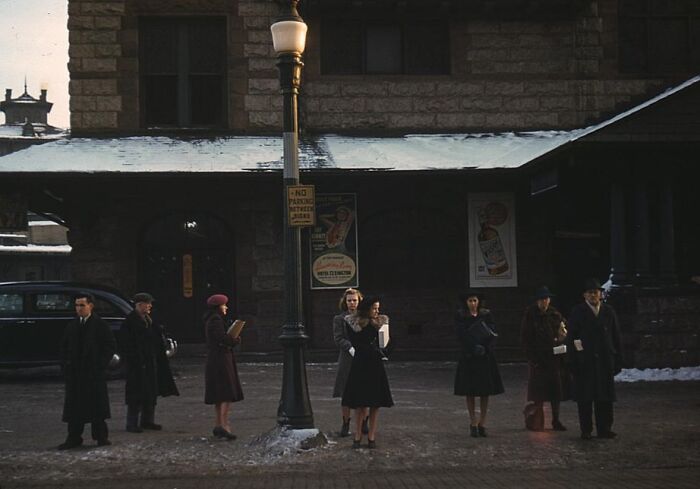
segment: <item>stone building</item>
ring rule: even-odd
[[[610,299],[617,304],[624,322],[627,362],[638,366],[698,364],[697,323],[700,265],[694,251],[700,243],[700,228],[691,211],[700,204],[691,179],[699,142],[700,46],[693,40],[700,28],[700,9],[695,3],[613,0],[307,0],[299,8],[309,27],[300,105],[303,183],[314,184],[318,195],[355,195],[355,257],[360,289],[383,295],[383,308],[391,317],[397,358],[455,358],[452,317],[458,292],[471,285],[482,287],[500,326],[501,359],[520,358],[518,321],[536,286],[546,283],[560,294],[557,301],[565,313],[580,296],[579,285],[586,276],[609,277]],[[174,335],[185,341],[200,341],[202,300],[214,290],[232,294],[234,311],[248,319],[243,349],[276,352],[282,316],[282,264],[281,99],[269,28],[287,2],[263,0],[70,0],[69,6],[71,122],[72,138],[0,158],[0,171],[16,180],[34,209],[58,215],[68,223],[74,278],[111,284],[129,294],[146,288],[158,298]],[[313,258],[305,252],[304,313],[312,351],[333,350],[330,323],[341,290],[314,286]],[[482,258],[487,231],[499,231],[509,278],[499,282],[502,269]],[[315,231],[304,235],[304,248],[313,246]]]

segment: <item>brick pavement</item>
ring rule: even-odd
[[[469,439],[464,400],[451,394],[454,362],[389,363],[387,368],[397,406],[381,411],[377,450],[350,450],[350,439],[338,439],[339,401],[330,397],[334,376],[334,364],[310,364],[308,374],[316,426],[328,436],[330,443],[318,449],[283,455],[261,453],[254,439],[274,427],[281,372],[279,364],[240,364],[246,400],[233,406],[232,421],[239,439],[230,443],[214,441],[210,435],[212,409],[202,403],[202,358],[179,358],[174,362],[182,397],[161,400],[157,418],[167,428],[161,433],[132,434],[124,432],[123,380],[110,381],[113,419],[109,422],[113,446],[106,448],[87,447],[65,453],[54,449],[65,437],[65,426],[60,420],[62,385],[59,378],[0,370],[0,488],[102,487],[106,489],[127,487],[195,489],[234,488],[356,488],[549,487],[612,487],[642,489],[646,487],[695,487],[700,471],[700,382],[683,382],[620,384],[615,427],[621,438],[612,441],[594,440],[585,443],[577,437],[575,405],[565,402],[562,415],[569,432],[529,433],[522,428],[521,412],[525,397],[526,366],[520,364],[501,366],[507,393],[491,399],[488,439]]]

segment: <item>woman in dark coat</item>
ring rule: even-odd
[[[237,437],[231,433],[228,418],[230,403],[243,400],[243,394],[238,376],[236,362],[232,351],[235,346],[240,343],[240,337],[234,338],[227,334],[225,318],[228,310],[227,303],[229,298],[222,294],[216,294],[208,298],[207,303],[208,309],[204,316],[207,352],[207,357],[205,375],[205,404],[215,404],[216,423],[212,433],[218,438],[233,439]]]
[[[355,350],[349,338],[348,328],[345,322],[345,317],[349,314],[354,314],[363,297],[359,290],[352,288],[348,288],[344,292],[340,299],[339,306],[341,313],[337,315],[333,318],[333,333],[334,341],[339,350],[338,363],[338,368],[333,393],[334,398],[342,398],[345,387],[350,371]],[[341,404],[342,418],[342,424],[340,432],[340,437],[345,437],[349,435],[350,431],[350,414],[351,410],[349,406]],[[363,424],[363,434],[368,432],[367,424],[368,420],[367,416],[363,415],[364,419]]]
[[[454,395],[465,396],[470,419],[470,433],[472,437],[487,437],[485,426],[488,410],[489,396],[503,393],[504,389],[495,355],[493,349],[496,337],[494,323],[490,311],[480,307],[481,298],[477,292],[470,291],[460,296],[460,305],[455,318],[457,335],[461,348],[461,352],[455,378]],[[475,397],[480,397],[480,409],[478,421],[475,409]]]
[[[565,426],[559,421],[560,407],[560,401],[568,399],[567,392],[568,386],[566,369],[563,352],[555,354],[554,347],[559,347],[557,351],[562,350],[561,346],[566,337],[566,330],[562,315],[550,304],[552,295],[547,287],[543,287],[537,290],[535,297],[536,302],[525,310],[521,325],[521,339],[528,361],[529,368],[528,391],[527,400],[534,403],[533,407],[538,419],[543,420],[543,404],[546,400],[551,403],[552,419],[552,428],[557,431],[566,431]],[[527,426],[531,429],[542,429],[544,426]]]
[[[128,314],[120,329],[121,341],[121,352],[126,368],[125,401],[127,405],[127,417],[126,428],[128,432],[138,433],[144,430],[161,430],[163,426],[155,423],[155,408],[158,396],[180,395],[174,381],[165,350],[163,326],[153,322],[151,315],[153,297],[147,293],[138,293],[133,298],[134,310]],[[139,413],[141,418],[139,424]]]
[[[359,448],[362,440],[362,421],[364,409],[369,408],[369,417],[368,448],[375,448],[378,414],[380,407],[390,407],[394,405],[378,342],[378,330],[384,324],[388,324],[388,317],[379,314],[380,302],[378,298],[364,299],[358,307],[357,314],[346,315],[346,322],[349,329],[348,333],[351,343],[355,350],[350,371],[342,398],[342,404],[354,409],[356,417],[353,448]]]

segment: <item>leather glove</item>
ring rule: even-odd
[[[483,345],[476,345],[474,349],[474,354],[477,356],[482,356],[484,355],[486,351]]]
[[[350,347],[348,351],[349,355],[350,354],[353,358],[355,354],[355,349],[354,347]]]

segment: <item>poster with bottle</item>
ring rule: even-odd
[[[515,207],[513,194],[507,193],[490,194],[486,193],[471,193],[468,195],[469,265],[470,287],[517,287],[516,241],[515,234]]]
[[[310,242],[310,255],[311,289],[329,289],[353,287],[359,287],[358,266],[356,203],[356,194],[344,193],[342,194],[316,194],[316,222],[311,231]]]

